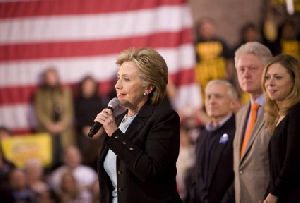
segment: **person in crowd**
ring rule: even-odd
[[[100,189],[98,180],[94,182],[91,187],[89,191],[91,192],[92,196],[92,201],[95,202],[100,202]]]
[[[116,62],[119,66],[115,87],[118,99],[121,106],[125,107],[127,111],[116,118],[112,116],[112,111],[106,108],[98,114],[95,120],[101,123],[105,133],[99,136],[105,141],[100,150],[99,166],[100,198],[100,202],[105,203],[111,202],[116,203],[142,202],[149,203],[158,202],[162,203],[173,202],[171,203],[181,202],[176,186],[176,163],[179,152],[180,136],[180,120],[178,115],[165,100],[165,94],[168,81],[168,68],[165,61],[158,52],[150,48],[132,48],[121,52]]]
[[[60,185],[60,192],[58,196],[61,203],[92,203],[92,198],[91,193],[89,193],[87,189],[81,189],[75,177],[72,172],[73,171],[65,171],[62,175]]]
[[[178,158],[176,163],[177,171],[176,182],[177,180],[177,188],[181,199],[185,200],[186,198],[187,190],[185,182],[186,179],[188,174],[187,173],[189,168],[190,168],[194,165],[195,155],[194,144],[193,139],[191,133],[191,129],[187,126],[185,122],[181,122],[180,133],[180,149]]]
[[[2,141],[7,138],[11,136],[11,132],[8,128],[4,126],[0,126],[0,193],[7,187],[8,183],[8,174],[9,174],[11,170],[15,168],[15,164],[8,160],[5,156],[3,149]]]
[[[210,80],[217,79],[230,79],[231,75],[228,65],[228,60],[230,57],[230,51],[228,46],[226,42],[218,36],[217,37],[215,23],[213,19],[205,17],[200,20],[195,26],[196,36],[195,48],[197,64],[196,65],[196,79],[200,86],[202,91],[202,98],[204,98],[205,94],[204,90],[206,85]]]
[[[3,152],[1,141],[1,138],[0,140],[0,196],[2,196],[5,192],[9,183],[9,175],[11,171],[15,169],[15,164],[8,160],[6,158]]]
[[[300,60],[300,34],[297,29],[297,24],[290,18],[286,18],[281,24],[278,29],[278,35],[277,39],[274,44],[274,51],[273,49],[274,54],[279,54],[281,53],[288,54],[294,57],[299,60]]]
[[[57,194],[61,191],[59,191],[60,187],[59,186],[62,180],[62,175],[67,171],[72,172],[75,178],[79,185],[82,189],[90,188],[93,183],[93,182],[97,180],[97,175],[95,171],[91,168],[87,166],[81,164],[81,155],[79,149],[75,146],[71,145],[71,146],[66,147],[64,151],[64,164],[55,170],[49,175],[48,180],[50,186]]]
[[[260,32],[257,26],[252,22],[247,22],[249,23],[244,24],[241,29],[240,32],[240,39],[238,43],[234,46],[232,54],[233,54],[232,57],[234,57],[235,50],[237,49],[244,44],[248,42],[258,42],[262,40],[261,37]]]
[[[265,127],[272,132],[272,134],[268,149],[270,164],[270,184],[268,188],[267,196],[263,203],[295,203],[300,201],[300,188],[299,184],[300,178],[299,174],[300,168],[300,152],[299,148],[300,142],[300,130],[299,126],[300,114],[300,62],[295,58],[289,55],[283,54],[275,57],[266,67],[263,74],[262,83],[266,99],[265,110]]]
[[[37,194],[39,193],[43,193],[43,192],[48,190],[48,185],[45,181],[44,173],[42,164],[38,159],[32,158],[33,159],[28,159],[25,163],[24,170],[27,181],[27,184],[30,189]]]
[[[98,92],[98,85],[96,80],[91,76],[87,75],[80,81],[79,86],[79,93],[75,100],[74,109],[75,107],[75,119],[77,135],[77,145],[79,148],[83,159],[82,162],[84,164],[92,167],[96,169],[97,159],[98,154],[97,152],[99,144],[100,146],[99,140],[92,140],[87,137],[87,135],[93,123],[93,121],[98,112],[102,110],[104,107],[103,101]]]
[[[206,111],[211,120],[212,121],[202,129],[196,144],[196,157],[194,171],[195,176],[193,185],[192,202],[203,203],[234,203],[234,196],[230,189],[233,184],[234,179],[233,164],[233,149],[232,145],[235,132],[235,125],[234,104],[238,98],[236,90],[231,83],[224,80],[212,80],[207,84],[206,89],[205,103]]]
[[[25,174],[23,170],[15,168],[9,174],[9,183],[6,190],[1,197],[1,202],[10,203],[20,203],[18,202],[30,203],[35,202],[36,198],[34,192],[30,189],[28,188]]]
[[[57,70],[53,67],[49,67],[42,73],[41,84],[36,93],[34,102],[34,106],[38,124],[37,130],[40,132],[45,132],[49,133],[52,137],[53,147],[53,163],[54,167],[58,166],[61,161],[62,148],[69,145],[73,143],[73,136],[74,134],[72,125],[73,119],[73,102],[71,92],[67,87],[63,87],[60,81],[59,76]]]
[[[272,56],[270,50],[265,46],[258,42],[248,42],[237,49],[235,53],[235,65],[240,86],[242,90],[250,94],[251,100],[238,111],[236,118],[236,130],[233,147],[235,182],[235,199],[236,203],[257,203],[258,201],[263,199],[269,180],[269,169],[267,148],[270,137],[264,129],[263,114],[264,98],[260,82],[264,67],[268,62]]]
[[[11,136],[12,134],[9,128],[8,128],[4,126],[0,126],[0,142],[1,144],[1,140],[2,140]]]

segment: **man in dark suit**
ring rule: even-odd
[[[233,113],[234,107],[237,100],[237,94],[235,89],[229,82],[221,80],[213,80],[208,83],[205,90],[205,105],[207,114],[211,118],[211,122],[203,128],[197,141],[196,150],[195,174],[193,189],[192,202],[203,203],[225,203],[234,202],[234,195],[228,192],[234,180],[233,163],[233,158],[232,154],[233,152],[232,145],[235,132],[235,117]]]

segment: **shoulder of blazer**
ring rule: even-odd
[[[152,117],[156,119],[158,119],[164,117],[164,116],[172,114],[172,113],[177,115],[179,119],[179,117],[178,114],[172,108],[172,107],[165,102],[161,102],[157,104],[153,105],[149,100],[140,110],[136,118],[143,119],[147,118]]]
[[[241,122],[242,119],[246,116],[247,116],[247,114],[249,110],[250,106],[250,102],[248,102],[248,103],[242,106],[240,110],[236,113],[236,122]]]
[[[248,109],[249,111],[250,106],[250,102],[249,102],[245,104],[241,107],[241,108],[237,113],[236,115],[239,117],[239,116],[243,116],[246,112],[247,114]]]

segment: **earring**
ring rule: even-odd
[[[146,96],[147,94],[145,91],[143,95]]]

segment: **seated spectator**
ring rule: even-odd
[[[80,188],[80,187],[73,174],[72,175],[72,171],[65,171],[62,175],[60,185],[59,199],[61,203],[92,203],[91,195],[87,190]]]
[[[48,184],[44,181],[44,177],[43,168],[41,162],[37,159],[30,159],[25,162],[25,165],[24,169],[27,180],[27,184],[30,189],[37,194],[43,193],[43,192],[48,190]]]
[[[94,203],[96,202],[100,202],[100,189],[99,182],[97,181],[95,181],[92,186],[90,190],[92,194],[93,201]]]
[[[95,171],[89,167],[85,166],[81,164],[81,156],[78,148],[74,146],[68,146],[64,151],[64,164],[51,173],[48,180],[51,188],[58,194],[60,192],[59,190],[59,186],[61,182],[63,174],[67,171],[71,171],[75,178],[80,188],[84,189],[89,188],[90,188],[93,183],[97,180],[97,175]]]
[[[23,171],[19,169],[13,169],[9,175],[9,184],[6,191],[3,196],[1,194],[1,202],[10,203],[21,203],[19,202],[26,203],[31,203],[35,202],[35,196],[33,191],[28,188],[24,171]]]

